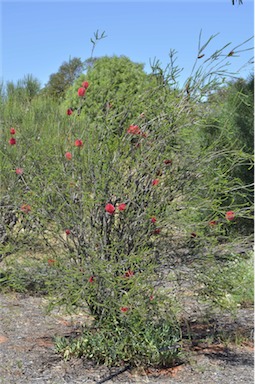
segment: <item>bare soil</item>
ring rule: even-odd
[[[185,359],[180,365],[166,369],[121,369],[110,369],[104,366],[96,366],[91,362],[80,359],[73,359],[66,361],[54,350],[54,337],[71,335],[79,332],[79,327],[88,317],[83,313],[71,317],[54,311],[50,314],[46,314],[45,309],[47,302],[46,298],[10,293],[6,294],[0,293],[0,384],[7,384],[40,384],[45,383],[58,384],[67,383],[76,384],[80,383],[95,384],[110,383],[130,384],[134,383],[163,384],[227,384],[242,383],[249,384],[254,383],[253,359],[253,308],[241,308],[235,318],[227,314],[219,314],[214,318],[207,321],[200,321],[197,315],[186,320],[183,326],[184,335],[189,335],[183,344]],[[223,344],[219,335],[224,335],[230,342]]]

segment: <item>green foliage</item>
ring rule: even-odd
[[[253,305],[254,301],[254,279],[253,258],[250,254],[248,258],[238,258],[231,254],[228,261],[224,263],[216,261],[214,258],[210,259],[210,267],[207,269],[208,263],[202,263],[201,268],[205,268],[210,272],[206,274],[202,273],[198,274],[201,285],[200,291],[199,293],[204,300],[208,302],[213,303],[224,309],[236,310],[240,305],[242,306]]]
[[[253,90],[254,80],[252,77],[246,81],[240,79],[227,85],[210,97],[207,103],[208,122],[203,127],[202,132],[204,135],[204,143],[207,148],[213,147],[222,153],[222,163],[221,167],[223,172],[227,172],[226,176],[240,185],[232,188],[233,193],[225,200],[241,206],[247,198],[250,199],[251,205],[253,200],[253,185],[254,177],[253,158],[254,148],[253,144],[254,140],[254,88]],[[239,222],[239,226],[245,228],[249,231],[253,231],[253,221],[251,216],[249,217],[244,210],[244,216],[246,218]],[[229,153],[239,152],[238,161],[237,163]],[[216,163],[214,169],[219,169]],[[240,186],[245,184],[245,188]]]
[[[0,286],[2,291],[13,291],[23,293],[27,293],[37,295],[47,295],[49,290],[48,286],[50,281],[51,286],[58,277],[56,268],[55,270],[46,259],[33,259],[30,254],[25,258],[17,260],[9,257],[5,259],[5,267],[0,269]],[[20,250],[16,252],[16,259],[19,254]]]
[[[68,90],[66,99],[64,106],[66,109],[70,107],[81,112],[82,115],[86,115],[89,123],[98,124],[104,124],[106,130],[113,130],[120,135],[128,124],[133,124],[135,119],[139,119],[139,115],[144,112],[149,120],[157,110],[165,94],[160,91],[162,97],[159,97],[158,89],[156,79],[148,77],[143,70],[143,65],[131,62],[128,58],[124,57],[103,57],[98,59],[94,62],[93,66],[88,69],[87,73],[80,76],[75,82],[73,87]],[[88,88],[85,99],[77,98],[77,92],[84,79],[94,86]]]

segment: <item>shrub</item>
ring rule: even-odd
[[[82,355],[109,365],[124,362],[132,364],[167,365],[177,357],[179,351],[173,347],[180,338],[178,319],[179,306],[174,289],[163,290],[164,268],[176,269],[179,247],[191,247],[194,253],[194,267],[200,249],[206,250],[205,256],[222,243],[229,243],[237,221],[246,215],[250,217],[251,205],[240,180],[230,172],[248,155],[232,148],[217,149],[215,145],[205,146],[201,133],[205,124],[203,98],[218,85],[217,72],[214,82],[203,85],[206,77],[190,79],[183,90],[172,90],[170,76],[146,75],[140,66],[125,58],[98,58],[86,75],[80,77],[68,91],[67,100],[60,106],[44,98],[32,102],[31,107],[16,124],[6,115],[1,156],[4,164],[4,190],[12,199],[19,221],[10,235],[17,241],[25,234],[43,239],[52,253],[49,264],[61,278],[47,282],[54,305],[64,304],[71,310],[82,305],[91,314],[92,324],[85,327],[85,332],[79,340],[57,342],[59,349],[67,358],[71,354]],[[11,127],[15,129],[15,146],[8,143]],[[218,56],[212,55],[212,64]],[[242,193],[242,202],[236,197]],[[82,86],[87,81],[90,87]],[[103,109],[104,103],[111,103]],[[173,66],[172,75],[177,70]],[[229,212],[233,212],[230,220]]]

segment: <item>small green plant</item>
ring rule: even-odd
[[[128,308],[125,312],[122,306],[122,313],[117,313],[108,318],[106,323],[94,324],[93,327],[85,327],[81,337],[73,340],[62,338],[56,339],[56,346],[58,351],[68,358],[72,355],[79,356],[84,356],[89,359],[111,366],[127,364],[134,366],[155,366],[159,367],[170,366],[180,359],[180,331],[175,319],[165,312],[161,320],[157,320],[159,314],[152,305],[150,316],[146,315],[147,319],[145,320],[145,313],[141,312],[141,308]]]

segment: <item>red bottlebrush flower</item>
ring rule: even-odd
[[[155,179],[152,181],[152,185],[155,186],[159,184],[159,179]]]
[[[66,112],[67,115],[72,115],[73,111],[71,108],[68,108]]]
[[[57,261],[53,259],[48,259],[48,261],[47,261],[49,265],[52,265]]]
[[[88,279],[89,283],[93,283],[94,281],[94,276],[90,276],[89,281]]]
[[[86,91],[87,90],[83,87],[80,87],[78,90],[78,95],[79,97],[83,97],[85,95]]]
[[[83,141],[79,139],[75,140],[75,146],[78,147],[82,147],[83,145]]]
[[[21,168],[16,168],[15,172],[18,176],[19,175],[23,174],[23,169]]]
[[[22,212],[27,213],[29,213],[31,210],[31,206],[27,204],[23,204],[20,208]]]
[[[151,223],[156,223],[157,220],[156,217],[153,216],[151,219]]]
[[[65,155],[66,159],[71,160],[72,158],[72,154],[70,152],[66,152]]]
[[[130,309],[127,307],[122,307],[120,308],[121,312],[125,313]]]
[[[233,211],[230,211],[226,212],[225,216],[228,221],[233,221],[235,217],[235,213]]]
[[[10,128],[10,134],[14,135],[16,132],[16,130],[14,128]]]
[[[124,276],[128,278],[134,276],[134,271],[128,270],[129,271],[125,272]]]
[[[197,237],[197,234],[194,232],[193,231],[190,235],[192,239],[193,238]]]
[[[66,235],[70,235],[71,234],[71,230],[70,229],[66,229],[65,231]]]
[[[105,210],[106,212],[112,215],[113,213],[114,215],[115,209],[115,208],[112,204],[108,203],[107,205],[106,203]]]
[[[118,205],[118,210],[120,211],[124,211],[126,208],[126,204],[124,203],[122,203]]]
[[[156,228],[153,232],[153,234],[157,235],[160,234],[161,230],[161,228]]]
[[[130,125],[130,126],[127,131],[127,133],[135,135],[140,135],[141,133],[141,132],[140,128],[136,125]]]
[[[86,90],[89,86],[89,83],[86,81],[85,80],[82,84],[82,88],[83,86]]]
[[[164,159],[164,164],[168,165],[172,165],[172,160],[170,159],[166,159],[165,161]]]
[[[16,143],[16,139],[12,137],[11,139],[10,137],[9,144],[11,145],[15,145]]]
[[[211,220],[210,222],[209,220],[209,225],[212,226],[216,225],[217,223],[217,221],[215,220]]]

